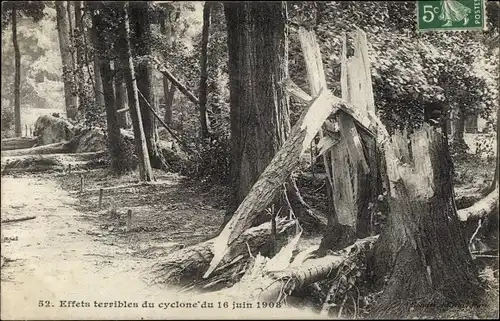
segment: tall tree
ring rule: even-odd
[[[139,98],[137,86],[137,82],[130,43],[130,32],[129,19],[127,11],[128,3],[123,1],[119,7],[120,22],[117,43],[117,49],[120,59],[127,88],[128,100],[134,134],[134,138],[138,160],[141,180],[146,181],[151,181],[153,177],[146,140],[146,137],[143,129],[141,111],[139,103]]]
[[[163,75],[163,86],[164,100],[165,108],[164,121],[167,125],[173,125],[173,112],[172,114],[173,101],[176,89],[176,86],[170,83],[167,76]],[[167,37],[167,46],[168,50],[173,49],[173,43],[172,39],[173,37],[172,18],[171,20],[172,13],[172,9],[166,2],[164,5],[163,15],[160,20],[160,30],[163,35]]]
[[[157,133],[153,114],[151,109],[155,109],[155,102],[153,90],[153,67],[149,58],[152,54],[151,47],[151,42],[152,34],[150,14],[150,5],[146,2],[130,2],[130,17],[134,30],[134,36],[133,40],[134,48],[134,52],[138,61],[136,69],[137,86],[139,93],[139,99],[143,126],[152,167],[157,168],[161,168],[163,164],[161,155],[157,145]]]
[[[12,24],[12,38],[15,55],[15,69],[14,92],[14,107],[15,129],[15,136],[20,137],[22,133],[21,120],[20,103],[21,87],[20,89],[21,77],[21,59],[18,41],[17,38],[17,4],[13,2],[12,7],[12,18],[11,16]]]
[[[75,21],[74,41],[76,49],[76,73],[75,75],[78,87],[78,96],[79,108],[83,107],[85,99],[85,72],[84,74],[85,58],[84,60],[85,55],[84,40],[83,40],[85,29],[83,21],[82,12],[82,1],[75,1],[74,5]]]
[[[93,76],[93,80],[94,92],[97,106],[102,107],[104,106],[103,86],[102,82],[102,78],[100,74],[99,61],[99,56],[96,52],[97,44],[97,33],[93,25],[89,30],[90,38],[94,48],[92,57],[93,71],[94,75]],[[90,2],[86,2],[86,6],[90,6]],[[92,9],[90,14],[94,15],[95,14]]]
[[[97,3],[97,8],[100,12],[93,16],[93,26],[97,32],[97,55],[99,55],[99,67],[103,85],[103,91],[105,103],[108,142],[108,147],[111,158],[111,170],[118,174],[124,173],[130,169],[127,159],[128,159],[121,134],[115,106],[114,79],[113,71],[111,67],[111,58],[112,48],[110,39],[106,35],[110,34],[116,31],[116,27],[109,22],[115,20],[111,18],[117,12],[112,8],[104,6],[100,3]]]
[[[207,115],[207,92],[208,70],[207,66],[208,56],[209,29],[210,27],[210,18],[211,2],[206,1],[204,5],[203,12],[203,24],[201,44],[201,55],[200,60],[201,72],[199,88],[199,114],[201,130],[201,135],[204,139],[209,136],[209,127]]]
[[[228,32],[229,76],[230,80],[230,109],[232,152],[232,163],[231,170],[233,181],[234,201],[235,205],[239,204],[244,198],[284,141],[290,128],[287,96],[284,90],[283,82],[287,77],[287,61],[286,4],[282,2],[255,3],[251,2],[224,2],[224,8]]]
[[[56,1],[57,22],[57,26],[59,37],[59,43],[61,54],[63,70],[64,87],[66,111],[68,118],[73,118],[76,116],[77,104],[77,97],[76,92],[74,89],[75,84],[72,54],[70,48],[70,34],[66,4],[64,1]]]

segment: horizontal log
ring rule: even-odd
[[[28,137],[24,137],[22,138],[16,138],[2,139],[1,144],[1,150],[3,151],[19,149],[23,149],[30,148],[34,147],[37,143],[37,138],[35,137],[30,138]]]
[[[12,150],[2,151],[1,154],[2,157],[13,156],[31,155],[48,154],[66,153],[70,152],[70,146],[65,142],[56,143],[40,146],[29,148]]]
[[[8,223],[19,222],[29,220],[35,219],[37,217],[35,216],[27,216],[25,217],[17,218],[1,220],[2,225],[3,224]]]
[[[275,303],[284,299],[284,294],[288,296],[292,292],[311,284],[331,277],[344,262],[353,260],[361,254],[366,254],[373,246],[379,236],[372,236],[359,240],[351,246],[345,248],[339,255],[329,255],[319,258],[306,259],[311,253],[311,249],[307,249],[299,253],[289,267],[281,271],[269,271],[270,267],[266,266],[266,262],[255,262],[253,269],[248,271],[241,281],[230,288],[208,294],[207,295],[213,296],[220,293],[231,297],[235,299],[245,299],[246,301],[275,302]],[[301,258],[305,258],[304,262]]]

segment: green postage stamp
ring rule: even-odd
[[[486,30],[486,19],[485,4],[486,0],[418,0],[417,7],[417,23],[419,31],[444,31]]]

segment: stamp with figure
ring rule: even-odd
[[[417,23],[419,31],[454,31],[477,30],[485,30],[486,26],[486,16],[485,5],[486,0],[418,0],[417,7]]]

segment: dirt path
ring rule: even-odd
[[[34,177],[3,177],[2,182],[2,219],[36,215],[36,219],[28,221],[2,224],[2,255],[8,259],[2,270],[2,287],[1,292],[2,318],[71,318],[76,312],[80,318],[96,314],[95,309],[68,309],[60,308],[60,300],[88,301],[93,305],[94,300],[106,302],[116,300],[144,301],[157,294],[161,294],[161,290],[149,287],[142,281],[145,270],[149,267],[150,262],[133,258],[124,250],[118,247],[97,242],[87,232],[94,228],[87,222],[79,219],[80,213],[73,208],[74,200],[53,181]],[[130,311],[123,309],[101,309],[98,314],[109,312],[115,317],[131,317]],[[43,308],[39,307],[39,300],[48,301],[55,307]],[[142,316],[144,311],[137,315]]]
[[[181,319],[202,318],[233,318],[236,311],[239,317],[256,317],[301,318],[304,312],[294,311],[292,316],[283,308],[279,311],[246,309],[232,310],[233,303],[221,297],[196,297],[192,294],[179,294],[147,284],[148,271],[153,261],[131,255],[132,250],[119,244],[101,242],[98,235],[88,232],[97,230],[95,225],[75,209],[76,200],[55,181],[46,175],[38,176],[2,177],[2,219],[36,215],[35,219],[21,222],[2,224],[2,254],[7,260],[1,271],[1,319],[157,319],[174,318]],[[189,308],[189,304],[197,303],[199,307],[205,302],[213,304],[213,308]],[[144,301],[148,301],[153,307],[142,308]],[[177,302],[180,306],[165,306]],[[126,305],[139,305],[135,307],[122,307]],[[217,308],[220,302],[223,308]]]

